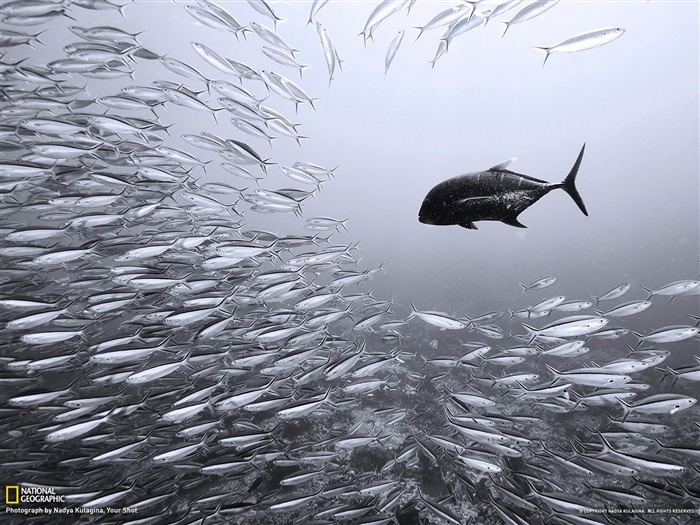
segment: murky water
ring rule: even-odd
[[[120,5],[103,0],[48,2],[2,2],[2,283],[2,480],[20,488],[21,503],[5,505],[11,522],[191,523],[692,523],[698,505],[697,414],[700,225],[698,165],[698,5],[678,2],[350,2],[139,2]],[[445,179],[476,172],[441,204],[467,227],[421,224],[417,216],[427,192]],[[575,183],[588,215],[559,187],[585,143]],[[528,182],[547,193],[529,207],[522,204]],[[509,226],[515,207],[525,228]]]

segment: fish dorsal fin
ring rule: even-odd
[[[517,160],[517,157],[516,157],[504,161],[489,168],[489,171],[499,171],[507,169],[510,164],[516,160]]]

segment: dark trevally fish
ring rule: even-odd
[[[506,161],[485,171],[465,174],[445,181],[432,188],[423,201],[419,214],[419,221],[424,224],[437,225],[457,225],[469,229],[478,229],[473,222],[485,220],[500,221],[509,225],[521,228],[527,227],[518,221],[518,215],[552,190],[561,188],[569,194],[584,215],[588,215],[585,205],[576,188],[575,181],[583,156],[585,148],[584,144],[575,163],[567,177],[561,183],[551,183],[507,170],[510,161]]]

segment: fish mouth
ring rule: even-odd
[[[428,225],[448,225],[453,224],[453,222],[444,218],[438,217],[431,214],[420,211],[418,215],[419,222]]]
[[[427,212],[427,206],[428,198],[424,199],[424,200],[418,213],[418,219],[420,223],[427,224],[434,224],[434,222]]]

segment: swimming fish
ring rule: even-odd
[[[518,215],[541,198],[554,189],[562,189],[568,193],[585,216],[589,214],[576,188],[575,183],[585,148],[584,144],[575,163],[567,177],[561,183],[551,183],[513,172],[507,169],[511,161],[506,161],[493,167],[486,171],[470,173],[447,180],[434,187],[426,196],[419,211],[419,221],[424,224],[439,225],[458,225],[467,229],[477,229],[475,222],[485,220],[496,220],[515,227],[526,228],[518,219]]]
[[[405,31],[401,29],[397,34],[392,41],[389,46],[385,60],[385,76],[400,46],[405,33]]]
[[[509,22],[501,22],[505,26],[504,31],[502,36],[505,36],[505,34],[511,25],[521,23],[539,16],[553,7],[560,1],[558,0],[537,0],[522,8]]]
[[[620,37],[624,34],[624,29],[620,28],[606,28],[582,33],[569,38],[551,47],[535,46],[534,47],[545,52],[545,57],[543,63],[543,68],[546,63],[551,53],[560,52],[565,53],[582,51],[592,49],[612,42]]]
[[[688,393],[700,379],[698,361],[662,349],[669,344],[682,352],[698,339],[698,312],[684,311],[696,326],[640,325],[654,316],[628,317],[654,304],[650,313],[663,315],[663,296],[677,297],[676,314],[700,288],[696,277],[651,290],[649,299],[604,308],[600,316],[559,317],[591,308],[593,300],[562,302],[587,284],[549,275],[521,287],[532,295],[557,282],[560,295],[518,304],[516,285],[508,304],[486,306],[466,288],[463,302],[454,307],[426,296],[419,301],[440,311],[419,311],[399,294],[389,299],[381,295],[383,265],[368,269],[352,236],[354,216],[306,209],[341,172],[320,165],[333,160],[296,160],[278,144],[284,136],[300,142],[303,114],[293,120],[276,108],[281,100],[312,104],[321,75],[306,75],[298,85],[263,66],[304,68],[293,56],[303,40],[289,28],[284,40],[254,19],[281,20],[264,0],[251,0],[238,11],[242,24],[211,0],[197,0],[188,5],[90,0],[58,1],[8,0],[0,8],[3,30],[0,187],[0,280],[3,350],[0,361],[2,472],[22,486],[63,496],[68,505],[108,515],[118,506],[124,524],[264,522],[276,510],[284,522],[383,525],[400,522],[492,523],[496,513],[505,524],[552,523],[591,525],[600,520],[583,507],[636,506],[653,497],[655,508],[697,508],[697,427],[682,426],[697,415],[697,400]],[[557,2],[465,1],[431,19],[422,30],[444,27],[436,58],[446,52],[448,41],[521,4],[520,22]],[[143,20],[139,8],[162,9],[162,30],[170,29],[166,10],[183,8],[188,13],[176,36],[191,45],[182,56],[164,57],[141,47]],[[367,38],[389,17],[409,28],[412,1],[381,1],[365,25]],[[249,66],[199,43],[253,32]],[[538,184],[503,167],[480,176],[498,181],[487,195],[513,193],[500,179],[535,192]],[[44,29],[53,43],[75,35],[52,62],[31,51]],[[330,18],[344,9],[339,3],[317,0],[308,18],[344,30]],[[312,63],[326,60],[330,77],[341,62],[325,30],[318,30],[322,44]],[[117,9],[135,14],[110,26],[67,26],[63,17],[113,20]],[[502,314],[533,319],[549,317],[546,325],[515,334],[520,324]],[[302,30],[309,6],[279,3],[280,14],[301,14]],[[122,88],[122,77],[134,74],[150,83]],[[276,137],[268,159],[254,142]],[[600,297],[601,302],[619,297],[630,289],[625,284]],[[624,344],[632,329],[645,349],[633,349]],[[228,115],[214,131],[205,113]],[[189,62],[195,55],[204,61],[201,73]],[[586,503],[569,495],[575,489],[586,493]],[[547,275],[550,260],[533,265]],[[448,329],[471,334],[466,343]],[[625,325],[605,329],[612,317]],[[662,522],[648,512],[640,521]]]

